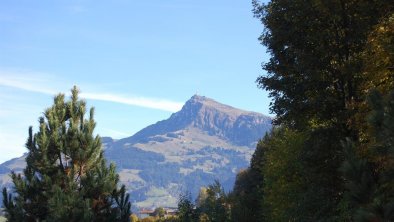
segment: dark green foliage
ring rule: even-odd
[[[262,210],[260,206],[262,202],[261,198],[264,196],[260,194],[263,189],[259,189],[262,184],[260,184],[254,179],[260,175],[253,170],[249,168],[242,171],[237,174],[237,178],[235,182],[234,189],[230,195],[230,199],[232,208],[231,213],[231,217],[233,221],[251,221],[249,222],[258,221],[262,221],[259,219],[259,215]]]
[[[178,204],[178,217],[181,222],[192,222],[197,220],[198,216],[196,212],[195,211],[195,206],[192,201],[191,199],[191,195],[189,194],[185,194],[180,196]]]
[[[305,186],[302,193],[298,192],[301,198],[298,210],[302,212],[301,219],[314,221],[316,220],[331,221],[337,221],[340,216],[338,205],[342,197],[343,189],[343,181],[338,169],[344,159],[340,142],[344,133],[333,127],[320,127],[310,131],[304,131],[303,133],[306,137],[299,154],[300,174]]]
[[[78,99],[78,90],[74,86],[70,102],[65,100],[62,94],[55,97],[53,106],[47,109],[39,120],[40,126],[39,131],[33,135],[32,128],[29,129],[29,136],[26,145],[29,152],[26,161],[27,165],[22,175],[13,173],[11,175],[14,185],[13,195],[8,193],[6,189],[3,190],[4,204],[7,220],[12,221],[128,221],[130,212],[129,198],[124,186],[120,189],[116,188],[119,180],[113,164],[108,167],[104,158],[99,136],[94,136],[93,132],[96,124],[93,118],[94,110],[90,109],[89,119],[85,119],[86,105],[84,101]]]
[[[352,210],[352,215],[355,221],[394,221],[394,125],[394,91],[385,97],[381,95],[376,91],[373,91],[369,98],[370,103],[373,110],[370,116],[369,122],[372,128],[372,134],[375,140],[371,143],[369,159],[363,158],[356,155],[354,143],[348,141],[344,145],[347,154],[347,158],[340,169],[346,180],[346,185],[347,191],[346,196]]]
[[[301,157],[301,151],[304,146],[306,138],[304,134],[295,132],[285,128],[276,128],[268,135],[263,139],[263,146],[265,150],[263,158],[264,158],[263,173],[264,177],[263,192],[264,192],[263,207],[264,216],[267,221],[305,221],[306,212],[300,215],[300,211],[306,211],[306,209],[299,209],[301,208],[305,193],[306,181],[302,166]]]
[[[342,186],[341,175],[336,171],[343,159],[335,153],[340,149],[340,145],[330,140],[341,134],[333,130],[324,128],[315,130],[311,132],[299,132],[283,127],[278,127],[268,134],[259,142],[252,159],[250,168],[238,174],[234,189],[230,196],[230,202],[232,206],[231,212],[233,221],[316,221],[320,220],[329,221],[337,221],[340,217],[337,205],[341,197],[334,189]],[[331,162],[327,162],[330,158]]]
[[[394,7],[391,0],[371,0],[349,1],[338,0],[332,1],[325,1],[315,0],[311,1],[293,0],[274,0],[266,5],[260,5],[254,0],[255,16],[261,19],[265,29],[260,39],[262,44],[266,46],[272,58],[262,66],[267,71],[269,75],[260,76],[257,81],[260,87],[270,91],[270,95],[274,100],[270,109],[277,115],[277,122],[303,128],[309,127],[308,122],[312,120],[319,124],[328,124],[341,127],[345,124],[351,124],[352,116],[356,112],[354,104],[363,101],[359,88],[362,81],[362,53],[367,42],[367,37],[374,25]]]
[[[18,212],[20,212],[24,210],[20,208],[20,204],[18,204],[18,205],[13,202],[13,199],[11,194],[8,194],[7,190],[4,186],[3,190],[2,195],[3,193],[3,206],[6,210],[6,216],[9,221],[24,221],[25,219],[25,215]]]
[[[119,207],[115,208],[114,208],[112,212],[114,212],[116,216],[116,219],[117,221],[128,222],[130,218],[131,213],[130,208],[131,210],[131,204],[129,198],[129,194],[126,193],[126,189],[124,185],[122,185],[120,189],[121,190],[114,190],[112,196],[113,196],[117,206]]]
[[[385,155],[394,155],[394,91],[392,90],[388,95],[382,96],[378,91],[372,91],[369,98],[369,102],[372,108],[372,112],[369,118],[369,122],[372,126],[373,130],[372,134],[376,138],[375,143],[375,148],[380,154]]]
[[[233,206],[231,212],[233,221],[316,221],[320,220],[329,221],[338,219],[338,212],[337,205],[340,194],[335,193],[335,188],[342,186],[340,176],[337,172],[337,168],[343,160],[342,158],[335,159],[338,145],[329,140],[339,135],[336,131],[327,129],[316,129],[312,132],[299,132],[283,127],[277,127],[260,141],[252,158],[251,167],[238,175],[230,200]],[[331,162],[326,161],[331,158]]]
[[[256,149],[251,160],[251,165],[249,168],[238,173],[234,186],[233,191],[229,195],[229,200],[231,204],[231,215],[232,221],[246,221],[250,222],[257,221],[263,221],[262,209],[263,199],[263,171],[265,152],[266,148],[264,144],[265,139],[260,141],[257,145]]]
[[[366,213],[365,209],[356,209],[360,206],[368,203],[372,200],[377,187],[376,188],[376,183],[377,175],[373,171],[373,165],[366,160],[359,157],[358,158],[354,148],[354,144],[348,139],[343,145],[346,155],[346,162],[345,160],[340,169],[346,181],[345,186],[347,191],[345,194],[345,199],[349,204],[348,208],[357,211],[350,214],[352,218],[352,214],[365,217]]]
[[[262,66],[268,73],[256,79],[259,87],[268,90],[273,101],[271,105],[271,111],[276,114],[275,123],[296,133],[301,133],[306,136],[303,144],[299,145],[295,154],[295,145],[288,142],[289,136],[273,136],[274,144],[270,144],[273,156],[266,155],[263,168],[272,169],[269,165],[270,160],[280,160],[280,152],[287,151],[296,155],[278,165],[278,169],[290,168],[290,172],[297,173],[294,179],[291,174],[283,178],[274,178],[273,183],[281,179],[286,186],[282,190],[275,185],[272,190],[264,188],[264,202],[271,206],[281,202],[274,198],[269,199],[269,192],[277,191],[277,199],[282,196],[289,199],[278,205],[279,211],[273,212],[276,208],[266,207],[264,215],[277,215],[277,221],[336,221],[349,219],[349,210],[353,205],[343,198],[344,186],[342,174],[337,170],[345,158],[341,143],[345,138],[349,138],[361,147],[359,152],[365,152],[367,144],[373,138],[368,135],[366,115],[368,110],[365,106],[366,94],[372,85],[384,82],[383,91],[393,85],[389,82],[393,74],[380,64],[388,65],[392,54],[390,50],[392,27],[390,22],[380,24],[383,18],[390,18],[394,6],[390,0],[330,1],[273,0],[264,6],[253,0],[255,16],[261,20],[265,29],[260,39],[271,55],[270,60]],[[367,43],[371,43],[371,53],[378,52],[375,57],[378,62],[365,62]],[[270,177],[275,176],[275,171],[266,170],[264,174],[264,186],[270,186]],[[353,165],[363,168],[366,177],[373,168],[358,162]],[[387,155],[380,157],[380,166],[385,166]],[[302,181],[296,189],[292,190],[294,183],[297,179]],[[376,68],[378,63],[379,76],[375,77],[373,72]],[[387,136],[379,132],[380,140],[385,141]],[[365,63],[371,64],[365,67]]]

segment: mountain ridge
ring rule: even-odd
[[[244,127],[246,131],[248,126],[243,125],[247,121],[257,121],[256,124],[270,124],[272,120],[271,118],[260,113],[238,109],[228,105],[222,104],[214,100],[204,96],[194,95],[187,101],[180,111],[172,114],[168,119],[160,121],[144,128],[132,136],[119,140],[120,144],[121,142],[132,143],[141,142],[140,139],[155,135],[177,131],[188,126],[192,126],[206,131],[212,134],[217,134],[227,139],[232,139],[239,145],[245,145],[253,147],[256,144],[249,144],[255,139],[255,135],[250,138],[250,136],[246,135],[247,139],[244,139],[239,143],[241,135],[238,135],[239,128]],[[250,133],[259,134],[259,135],[267,129],[253,129]],[[228,130],[227,134],[221,129]]]
[[[104,153],[108,161],[115,163],[122,183],[126,185],[131,194],[135,206],[142,207],[167,206],[174,207],[181,192],[188,191],[196,198],[200,187],[210,185],[214,180],[219,179],[226,190],[232,189],[236,174],[240,169],[248,167],[251,156],[258,141],[265,133],[271,129],[271,118],[258,113],[239,109],[218,102],[207,97],[194,95],[184,104],[181,110],[173,114],[167,119],[148,126],[144,128],[132,136],[117,140],[107,137],[102,137]],[[10,184],[10,179],[7,174],[1,172],[14,168],[19,172],[24,166],[24,157],[10,160],[0,166],[0,184]]]

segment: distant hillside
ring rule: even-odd
[[[271,128],[271,118],[258,113],[240,110],[217,102],[209,98],[195,95],[187,101],[180,111],[171,115],[169,119],[158,122],[143,129],[130,137],[115,141],[108,137],[103,137],[102,141],[107,159],[116,163],[122,181],[130,190],[132,199],[138,207],[167,206],[175,206],[179,192],[189,191],[195,196],[201,186],[205,186],[211,183],[216,179],[220,180],[226,189],[230,189],[234,182],[236,173],[242,168],[248,167],[250,159],[258,140]],[[5,173],[10,169],[21,170],[24,166],[24,157],[8,161],[0,166],[0,184],[10,182]]]

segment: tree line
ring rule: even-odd
[[[257,86],[268,91],[272,100],[270,109],[276,116],[273,130],[262,138],[258,143],[249,168],[238,173],[233,190],[228,194],[216,194],[216,206],[222,206],[224,210],[202,212],[196,208],[193,212],[199,215],[185,221],[348,221],[394,221],[394,17],[392,1],[380,0],[361,0],[357,1],[335,0],[331,1],[273,0],[265,5],[253,0],[254,14],[264,25],[264,30],[259,39],[271,55],[270,59],[261,66],[267,73],[257,78]],[[224,212],[220,219],[215,215],[220,212]]]

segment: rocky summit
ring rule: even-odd
[[[173,114],[168,119],[158,122],[143,129],[132,136],[118,140],[107,137],[102,138],[105,154],[108,161],[116,163],[121,180],[129,189],[133,203],[137,207],[153,207],[160,206],[171,207],[176,206],[178,195],[183,192],[190,192],[195,198],[201,186],[206,186],[218,179],[227,191],[232,187],[236,174],[240,169],[248,167],[251,156],[258,141],[265,133],[271,129],[271,118],[255,112],[246,111],[222,104],[204,96],[194,95],[185,104],[180,111]],[[11,183],[8,177],[9,170],[20,171],[23,167],[24,157],[20,157],[0,165],[0,181],[3,185]]]

